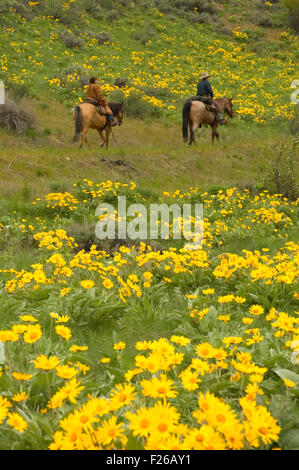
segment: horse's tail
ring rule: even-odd
[[[80,136],[83,129],[82,124],[82,111],[79,105],[77,105],[74,110],[75,124],[75,133],[73,138],[73,142],[77,142]]]
[[[188,134],[189,116],[192,103],[191,101],[188,101],[184,104],[183,108],[182,115],[183,126],[182,124],[183,138],[186,143],[188,140]]]

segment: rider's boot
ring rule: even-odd
[[[117,124],[114,120],[113,115],[109,115],[107,116],[108,118],[108,122],[111,128],[112,127],[113,127],[117,125]]]

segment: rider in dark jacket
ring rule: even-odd
[[[216,110],[217,111],[216,116],[217,121],[222,125],[227,123],[227,122],[226,118],[225,120],[222,113],[221,113],[218,105],[213,98],[214,98],[214,93],[211,85],[208,79],[211,75],[210,75],[206,72],[204,72],[200,78],[202,78],[201,79],[197,86],[197,96],[199,96],[210,99]]]

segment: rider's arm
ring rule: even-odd
[[[95,85],[94,88],[94,92],[98,101],[103,103],[104,105],[106,104],[106,100],[99,85]]]
[[[208,81],[207,84],[207,85],[209,92],[208,94],[213,98],[214,97],[214,93],[212,89],[211,85]]]

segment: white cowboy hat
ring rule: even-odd
[[[207,73],[208,72],[203,72],[203,73],[200,78],[203,79],[204,79],[208,78],[212,75]]]

